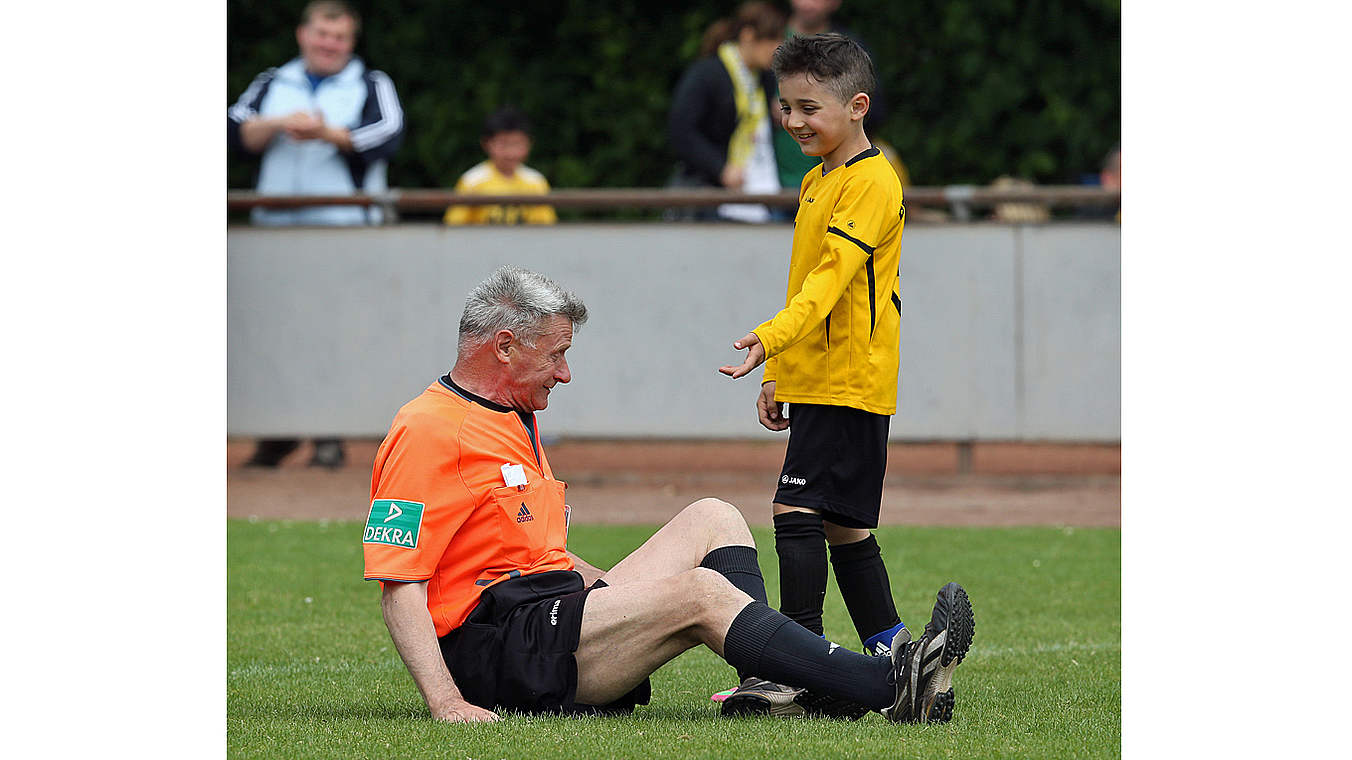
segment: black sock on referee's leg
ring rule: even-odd
[[[762,573],[759,567],[756,550],[753,546],[735,545],[728,545],[711,550],[702,560],[699,566],[717,571],[729,580],[732,585],[761,603],[767,603],[767,594]]]
[[[871,535],[862,541],[830,547],[830,561],[842,596],[861,641],[868,642],[870,638],[895,627],[901,622],[892,596],[888,574],[875,537]]]
[[[860,703],[871,709],[879,709],[893,703],[896,689],[887,683],[891,670],[891,658],[863,655],[825,640],[762,603],[751,602],[733,619],[724,641],[724,658],[740,672],[747,672],[775,682],[797,688],[803,688]]]
[[[758,564],[756,548],[750,546],[732,545],[717,548],[708,553],[700,563],[700,567],[711,569],[723,575],[732,585],[745,593],[755,601],[763,604],[767,604],[767,595],[763,577]],[[751,673],[738,668],[737,672],[738,682],[744,681]]]
[[[819,513],[793,511],[774,515],[775,544],[780,566],[780,610],[791,619],[820,636],[823,632],[822,612],[827,582],[827,549],[822,517]]]

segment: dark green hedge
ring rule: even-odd
[[[410,128],[390,171],[391,185],[407,187],[450,186],[465,169],[482,159],[477,137],[483,117],[500,103],[515,103],[534,120],[535,149],[530,161],[557,187],[660,186],[669,178],[673,160],[664,140],[668,96],[684,67],[694,58],[703,29],[736,3],[697,0],[676,4],[567,0],[518,2],[355,2],[365,25],[356,53],[394,78]],[[984,183],[1004,173],[1048,183],[1076,182],[1082,174],[1096,172],[1102,157],[1120,136],[1120,4],[1113,0],[948,0],[938,3],[879,1],[845,3],[836,19],[859,33],[873,52],[891,108],[880,135],[898,148],[915,184]],[[258,72],[296,56],[294,29],[303,2],[228,1],[227,102],[234,101]],[[232,156],[228,174],[232,188],[252,185],[253,163]]]

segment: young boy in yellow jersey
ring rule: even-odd
[[[945,679],[966,653],[974,625],[965,591],[951,583],[940,592],[932,618],[919,641],[914,641],[897,614],[885,565],[871,530],[878,525],[890,417],[896,410],[901,308],[899,285],[900,245],[905,217],[901,186],[893,167],[867,137],[862,127],[875,83],[872,63],[859,44],[837,33],[790,38],[777,49],[772,64],[780,92],[781,124],[805,153],[822,159],[802,180],[794,233],[785,308],[733,345],[748,352],[741,366],[723,366],[719,371],[735,379],[766,363],[757,408],[761,424],[772,431],[791,430],[773,509],[783,614],[822,635],[822,608],[827,582],[827,544],[841,594],[867,653],[912,659],[921,692],[931,693],[930,703],[897,706],[913,720],[948,720],[954,696],[947,683],[929,684],[942,658]],[[857,717],[863,712],[760,679],[749,678],[723,700],[723,712],[793,715],[805,712]],[[932,686],[943,686],[935,699]]]
[[[531,150],[530,127],[526,117],[514,108],[506,107],[495,112],[486,119],[481,135],[481,145],[489,158],[464,173],[455,186],[455,192],[474,194],[547,194],[551,187],[540,172],[524,164]],[[553,207],[546,205],[517,206],[491,205],[480,206],[454,205],[446,210],[443,221],[448,225],[471,224],[552,224],[558,220]]]

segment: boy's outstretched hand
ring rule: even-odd
[[[748,349],[747,355],[743,363],[739,366],[724,366],[719,368],[719,372],[729,376],[733,379],[737,379],[747,374],[764,362],[765,358],[765,351],[757,335],[753,332],[734,342],[734,349]]]

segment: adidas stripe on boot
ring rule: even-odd
[[[974,615],[965,590],[957,583],[948,583],[938,593],[931,619],[919,640],[912,642],[894,641],[892,654],[893,670],[892,674],[896,687],[896,698],[892,706],[881,711],[889,720],[903,722],[946,722],[951,719],[955,698],[951,685],[954,672],[969,650],[975,630]]]

